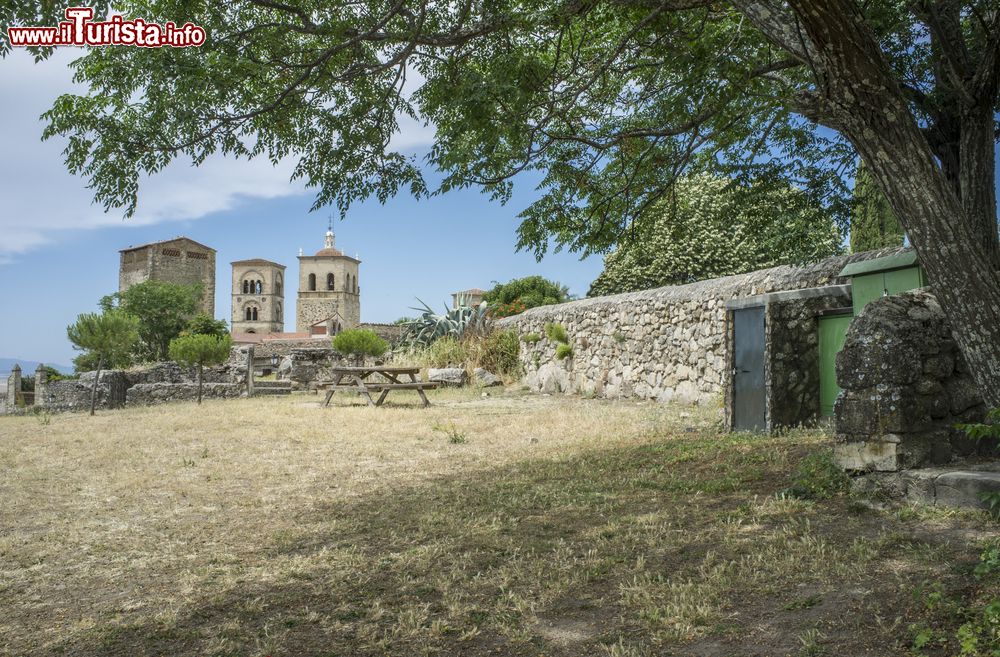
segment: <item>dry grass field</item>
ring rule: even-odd
[[[870,510],[844,495],[818,502],[780,496],[803,457],[822,448],[826,438],[819,432],[770,437],[720,434],[717,410],[501,393],[482,399],[476,391],[437,391],[431,409],[419,409],[402,393],[386,408],[371,409],[346,396],[321,409],[313,396],[223,401],[77,415],[0,418],[0,655],[142,656],[593,655],[632,657],[651,655],[869,655],[958,654],[954,634],[976,600],[994,592],[970,572],[997,527],[983,514],[921,509]]]

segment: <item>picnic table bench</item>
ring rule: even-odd
[[[422,401],[424,407],[431,405],[423,391],[438,388],[437,383],[418,380],[419,368],[413,367],[370,366],[372,367],[337,367],[332,369],[332,380],[317,382],[317,389],[327,391],[323,406],[328,406],[334,393],[339,391],[348,392],[355,392],[365,397],[370,406],[381,406],[391,390],[416,390]],[[385,381],[375,381],[369,378],[376,374],[382,377]],[[376,401],[371,393],[381,393]],[[410,380],[399,380],[406,376]]]

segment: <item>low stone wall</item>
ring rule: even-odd
[[[130,406],[141,405],[150,405],[181,401],[193,401],[197,399],[198,387],[196,383],[141,383],[128,388],[126,395],[126,404]],[[223,398],[237,398],[243,395],[246,387],[236,383],[223,383],[213,382],[203,384],[202,395],[204,399]]]
[[[377,359],[365,356],[360,362],[353,357],[346,356],[336,351],[332,348],[302,348],[292,350],[290,354],[283,359],[279,367],[277,376],[279,380],[290,380],[294,390],[308,390],[315,389],[317,381],[328,381],[332,379],[331,368],[339,366],[347,366],[385,364],[391,360],[391,352]]]
[[[36,399],[36,406],[52,412],[89,410],[90,406],[94,379],[96,372],[81,373],[80,378],[45,382]],[[129,386],[128,380],[122,371],[103,371],[97,386],[96,408],[117,408],[123,406],[126,400],[126,391]]]
[[[188,368],[173,362],[161,362],[123,370],[103,370],[97,386],[97,408],[104,409],[169,401],[196,399],[197,368]],[[35,375],[35,407],[54,412],[90,410],[91,392],[96,372],[85,372],[75,379],[47,381],[43,371]],[[233,347],[228,362],[216,367],[204,368],[203,379],[205,383],[204,397],[239,397],[246,389],[247,360],[248,350],[246,346]]]
[[[726,304],[732,300],[783,291],[822,287],[845,282],[837,277],[846,264],[899,252],[890,250],[835,257],[802,267],[785,266],[690,284],[589,299],[536,308],[498,322],[498,326],[515,328],[522,338],[533,333],[542,337],[536,342],[522,342],[521,359],[525,371],[524,384],[534,391],[592,394],[597,396],[702,402],[720,398],[729,380],[730,361],[729,348],[730,319]],[[544,325],[551,322],[562,324],[569,337],[574,356],[560,361],[555,358],[556,345],[545,337]],[[790,330],[815,335],[815,330],[802,331],[802,308],[790,310],[789,324],[799,324]],[[812,382],[804,382],[803,387],[812,387]]]
[[[977,387],[952,336],[948,321],[933,294],[927,288],[875,300],[866,306],[849,328],[844,346],[837,359],[837,380],[843,391],[835,406],[835,426],[839,443],[835,448],[835,458],[845,469],[853,471],[890,471],[947,463],[956,458],[996,454],[996,443],[971,441],[955,424],[983,421],[986,411]]]

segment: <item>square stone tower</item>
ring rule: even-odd
[[[215,264],[216,250],[185,237],[126,248],[120,251],[119,292],[123,292],[133,285],[149,280],[180,284],[201,284],[203,291],[202,301],[199,310],[214,317],[215,285]]]
[[[316,335],[332,335],[342,330],[356,327],[360,322],[360,289],[358,276],[360,260],[346,255],[335,247],[335,237],[331,226],[326,233],[324,248],[312,256],[299,255],[299,280],[296,317],[296,331]]]
[[[284,301],[285,265],[262,259],[250,259],[232,262],[232,306],[231,327],[232,333],[256,333],[265,335],[284,332]]]

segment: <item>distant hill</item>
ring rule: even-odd
[[[10,372],[15,364],[19,364],[23,372],[28,372],[33,374],[40,362],[17,358],[10,358],[0,357],[0,376],[6,377]],[[73,367],[50,363],[44,363],[64,373],[69,374],[73,372]]]

